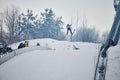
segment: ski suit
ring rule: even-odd
[[[72,34],[71,25],[69,24],[68,23],[66,27],[67,29],[67,36],[68,34],[69,30],[72,36]]]

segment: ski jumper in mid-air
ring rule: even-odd
[[[72,25],[68,24],[67,23],[66,29],[67,27],[67,36],[70,30],[71,36],[73,34],[71,28]]]

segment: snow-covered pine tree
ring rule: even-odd
[[[62,17],[56,17],[55,14],[52,9],[45,9],[45,12],[41,13],[41,17],[42,15],[40,22],[41,20],[41,28],[40,32],[41,30],[41,35],[43,38],[47,38],[60,39],[61,36],[59,35],[60,33],[63,37],[65,35],[61,34],[61,30],[63,26],[63,24]]]
[[[36,25],[35,24],[37,20],[37,15],[33,15],[33,11],[28,9],[27,14],[22,13],[19,19],[18,23],[19,29],[18,29],[20,33],[19,33],[18,37],[19,36],[21,40],[32,39],[35,37],[35,31],[36,33],[35,29]]]

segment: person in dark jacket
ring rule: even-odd
[[[40,46],[39,42],[38,44],[37,42],[37,46]]]
[[[21,42],[18,47],[18,49],[25,47],[25,45]]]

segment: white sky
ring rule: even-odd
[[[72,17],[73,25],[75,26],[77,22],[77,14],[78,12],[79,19],[79,23],[81,26],[82,19],[85,15],[86,16],[88,25],[93,25],[95,26],[102,31],[109,29],[112,25],[114,17],[115,11],[114,13],[113,0],[0,0],[0,11],[4,9],[6,7],[12,5],[18,6],[21,10],[21,11],[25,12],[28,8],[33,10],[35,13],[40,14],[40,12],[43,12],[45,8],[52,8],[56,15],[57,16],[59,17],[62,16],[65,23],[65,24],[70,23],[71,23],[71,19]]]

